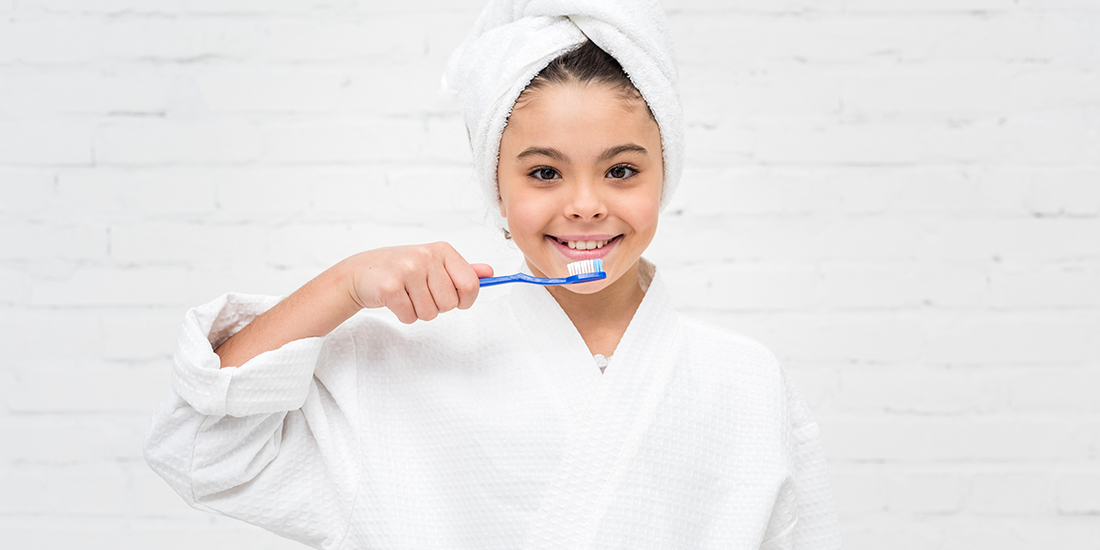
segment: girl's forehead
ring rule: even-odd
[[[532,142],[546,143],[553,142],[568,148],[583,148],[606,142],[618,145],[624,142],[660,142],[660,131],[643,101],[625,96],[620,90],[604,85],[555,84],[543,87],[523,99],[512,112],[502,137],[502,154],[509,145]]]
[[[515,104],[512,114],[532,110],[544,111],[586,109],[606,110],[611,114],[634,113],[641,110],[648,118],[653,118],[645,102],[641,97],[626,92],[619,87],[602,83],[567,82],[546,84],[534,89],[525,90]]]

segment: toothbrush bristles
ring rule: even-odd
[[[592,260],[584,260],[570,263],[567,266],[570,276],[591,273],[596,273],[602,271],[602,259],[594,259]]]

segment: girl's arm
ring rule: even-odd
[[[492,276],[492,268],[484,264],[469,264],[447,243],[440,242],[431,244],[376,249],[351,256],[327,270],[268,311],[258,317],[215,349],[222,367],[239,366],[260,354],[299,339],[326,335],[361,309],[383,307],[390,309],[404,323],[433,319],[439,314],[456,308],[467,309],[474,303],[479,291],[478,278]]]

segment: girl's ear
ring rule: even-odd
[[[506,209],[503,201],[499,194],[498,195],[498,203],[501,217],[506,218],[507,218]]]

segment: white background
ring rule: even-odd
[[[663,269],[681,310],[760,339],[789,367],[820,422],[847,549],[1100,549],[1100,0],[668,0],[687,121],[688,172],[648,254]],[[448,239],[468,258],[510,272],[520,255],[487,227],[473,184],[465,131],[455,106],[438,92],[443,65],[479,12],[483,0],[0,0],[0,546],[16,549],[230,549],[299,547],[251,526],[189,510],[142,462],[140,438],[165,386],[183,311],[227,291],[285,294],[348,254],[383,245]]]

